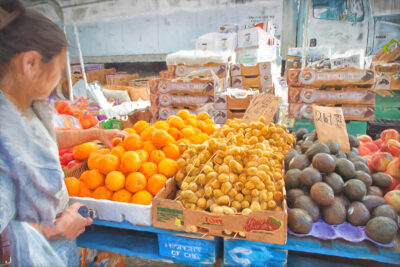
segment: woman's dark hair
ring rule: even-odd
[[[63,48],[67,48],[67,40],[65,34],[57,25],[41,14],[31,11],[25,9],[23,5],[17,0],[0,0],[0,27],[0,55],[0,65],[9,63],[14,56],[20,53],[30,51],[36,51],[40,53],[42,57],[42,61],[46,63],[61,52]],[[8,23],[7,19],[11,20]],[[1,23],[5,21],[7,23]]]

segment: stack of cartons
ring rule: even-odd
[[[375,116],[375,101],[374,78],[374,71],[359,69],[349,68],[347,69],[325,70],[306,69],[302,70],[298,69],[290,69],[287,73],[287,83],[289,87],[288,93],[289,111],[289,117],[300,119],[312,119],[312,104],[327,106],[342,107],[345,120],[354,120],[367,121],[374,120]]]
[[[107,85],[124,86],[129,86],[129,81],[132,80],[137,79],[139,78],[139,74],[136,73],[132,74],[125,73],[119,72],[121,73],[111,73],[106,75],[106,79]]]
[[[271,70],[271,62],[260,62],[255,65],[231,64],[230,76],[231,86],[233,88],[241,88],[249,90],[255,90],[261,92],[269,92],[273,93],[273,84]]]

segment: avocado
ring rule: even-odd
[[[341,158],[337,159],[336,160],[336,167],[335,172],[339,174],[345,180],[351,179],[352,178],[356,175],[356,171],[354,166],[352,162],[347,159]]]
[[[334,197],[341,201],[345,208],[347,210],[350,205],[350,202],[347,197],[343,195],[339,195],[339,196]]]
[[[360,201],[366,194],[367,189],[364,183],[364,182],[361,181],[357,179],[349,179],[344,185],[344,193],[349,200],[352,201]]]
[[[377,207],[372,211],[372,217],[376,217],[381,216],[390,218],[397,222],[397,217],[398,217],[395,211],[392,206],[388,204],[384,204]]]
[[[297,145],[296,143],[295,149],[298,153],[299,154],[303,153],[302,152],[300,144],[301,145],[299,142]]]
[[[391,219],[387,217],[380,216],[372,218],[367,224],[366,231],[367,236],[377,242],[386,244],[392,242],[396,236],[398,228],[397,223],[396,223]]]
[[[374,195],[367,195],[362,198],[362,203],[371,211],[377,207],[382,205],[386,204],[386,200],[382,197]]]
[[[300,178],[301,183],[307,187],[311,187],[314,183],[322,181],[322,177],[319,171],[316,169],[312,167],[308,167],[301,171]]]
[[[310,163],[307,156],[303,154],[298,154],[293,157],[289,164],[289,169],[297,169],[302,170],[309,166],[310,164]]]
[[[361,202],[355,201],[350,204],[350,205],[347,211],[347,220],[352,224],[356,226],[365,226],[370,218],[370,213],[366,206]]]
[[[378,196],[383,197],[383,193],[381,189],[379,187],[375,186],[370,186],[368,189],[368,193],[366,194],[370,195],[374,195]]]
[[[335,198],[331,205],[322,208],[322,218],[325,222],[329,224],[334,225],[340,224],[344,222],[346,218],[346,209],[344,205],[340,199],[336,197]]]
[[[305,193],[302,189],[298,188],[296,188],[288,190],[287,197],[288,206],[291,208],[294,206],[294,201],[295,203],[296,198],[302,195],[305,195]]]
[[[340,149],[340,145],[335,141],[334,140],[330,140],[324,143],[324,144],[328,146],[330,153],[331,154],[335,155],[335,154],[339,153]]]
[[[284,177],[284,178],[286,189],[298,188],[300,185],[300,175],[302,171],[298,169],[291,169],[287,171]]]
[[[334,200],[334,193],[331,187],[327,184],[323,182],[318,182],[314,184],[313,184],[310,190],[310,194],[313,200],[315,200],[319,205],[324,206],[328,206],[332,204]]]
[[[323,179],[325,183],[326,183],[331,187],[335,194],[339,194],[343,191],[344,183],[343,178],[342,180],[341,176],[334,172],[330,172],[332,173],[327,174]]]
[[[299,140],[303,139],[303,136],[306,134],[308,134],[308,130],[304,128],[299,128],[296,132],[296,139]]]
[[[336,154],[336,158],[345,158],[346,160],[347,156],[344,152],[340,151]]]
[[[356,148],[360,146],[360,141],[354,136],[353,135],[349,135],[348,137],[349,141],[351,147],[355,147]]]
[[[287,170],[289,168],[289,164],[292,158],[297,155],[300,154],[296,150],[292,148],[288,152],[285,156],[284,163]]]
[[[352,155],[353,156],[360,155],[359,152],[360,151],[356,148],[354,147],[352,147],[350,151],[349,156]]]
[[[320,213],[319,208],[317,204],[311,197],[304,195],[296,198],[294,205],[294,208],[299,208],[304,210],[308,212],[308,213],[311,217],[313,221],[314,222],[318,221],[320,217]]]
[[[364,172],[365,171],[356,171],[356,175],[355,175],[354,179],[357,179],[363,181],[367,187],[371,186],[372,184],[372,179],[370,175],[369,174]]]
[[[332,172],[335,170],[336,166],[336,162],[334,158],[329,154],[323,153],[319,153],[315,155],[312,160],[312,166],[317,169],[321,172],[326,173]]]
[[[308,157],[311,160],[316,154],[321,153],[325,153],[329,154],[329,149],[327,145],[320,143],[316,143],[318,144],[313,144],[310,148],[309,147],[305,153]]]
[[[305,140],[301,145],[301,153],[304,153],[315,143],[311,140]]]
[[[367,165],[364,163],[360,161],[356,161],[354,164],[355,169],[358,171],[362,171],[366,173],[370,174],[370,171]]]
[[[313,223],[311,216],[305,210],[297,208],[293,208],[295,209],[290,209],[288,212],[288,225],[291,230],[296,233],[303,234],[309,233],[312,227],[312,223]]]
[[[367,160],[363,157],[359,155],[350,155],[349,158],[350,161],[354,163],[353,164],[358,161],[363,162],[365,164],[367,164]]]
[[[372,175],[373,184],[376,186],[377,186],[384,190],[388,188],[392,185],[392,181],[391,177],[387,174],[382,172],[377,172]]]

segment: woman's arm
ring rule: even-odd
[[[88,129],[82,129],[60,130],[56,130],[57,136],[57,141],[59,149],[64,149],[72,147],[89,141],[98,140],[108,147],[112,147],[111,142],[113,138],[120,137],[124,137],[128,135],[126,132],[118,130],[112,129],[114,130],[107,130],[99,128],[92,128]]]

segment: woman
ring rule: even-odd
[[[99,139],[108,145],[111,138],[125,135],[118,131],[108,131],[96,130],[60,132],[58,136],[52,127],[50,109],[41,99],[47,98],[59,81],[65,64],[67,42],[64,33],[52,22],[40,14],[25,10],[17,0],[0,0],[0,232],[3,238],[7,232],[11,243],[11,266],[79,266],[78,251],[74,241],[93,220],[79,216],[78,210],[81,205],[76,203],[68,208],[68,198],[63,179],[63,173],[58,159],[57,140],[61,148],[71,146],[94,139]]]

